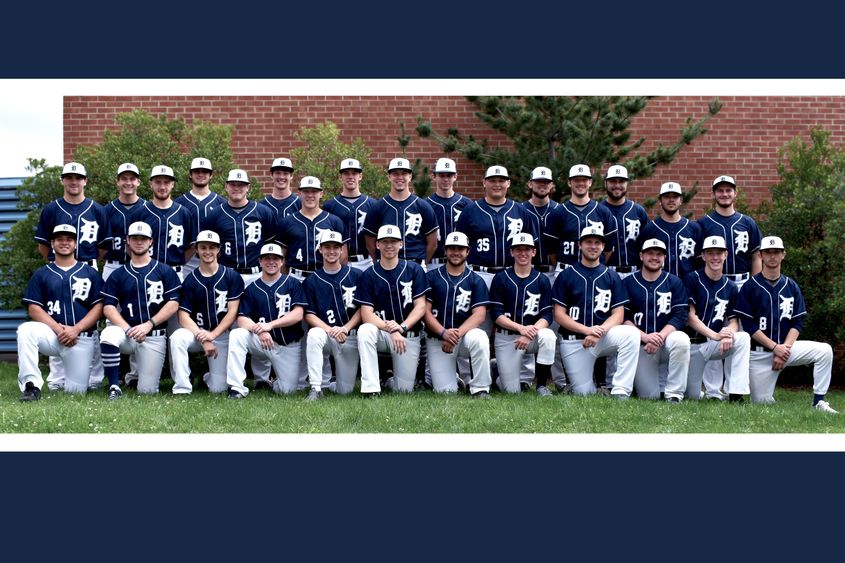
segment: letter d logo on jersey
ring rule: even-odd
[[[99,226],[96,221],[89,221],[81,217],[81,222],[78,239],[78,243],[96,243]]]
[[[72,294],[71,299],[82,302],[87,301],[91,287],[91,281],[87,278],[80,278],[72,276],[73,283],[71,284]]]
[[[147,280],[147,300],[150,305],[163,303],[163,281],[151,281]]]
[[[539,307],[540,293],[536,294],[526,291],[526,296],[525,305],[523,313],[523,319],[528,316],[534,316],[539,314]]]

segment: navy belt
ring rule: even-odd
[[[482,266],[471,264],[470,267],[473,271],[479,272],[492,273],[496,273],[505,270],[505,267],[494,267]]]
[[[233,268],[237,273],[242,274],[253,274],[260,273],[260,266],[257,266],[253,267],[237,268]]]
[[[612,268],[618,273],[629,273],[637,271],[637,267],[633,266],[616,266]]]
[[[555,269],[554,267],[550,265],[534,265],[534,269],[539,272],[546,273],[552,272],[556,270]]]
[[[706,343],[709,339],[703,335],[697,334],[696,336],[690,337],[690,340],[691,344],[701,344]]]
[[[314,271],[310,270],[305,270],[294,268],[289,268],[289,273],[293,275],[299,275],[297,276],[307,277],[314,273]]]
[[[359,262],[367,260],[369,256],[362,255],[358,254],[360,255],[352,255],[348,257],[348,261],[351,262]]]
[[[752,347],[752,350],[756,352],[772,352],[772,350],[770,350],[762,346],[757,345]]]

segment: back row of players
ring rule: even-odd
[[[669,181],[660,187],[660,216],[650,223],[643,208],[627,198],[628,171],[622,166],[611,166],[605,176],[608,199],[601,203],[591,200],[592,171],[584,164],[569,169],[570,199],[560,205],[549,199],[554,186],[549,168],[534,168],[528,186],[531,196],[523,205],[506,197],[510,182],[506,168],[492,165],[483,178],[485,197],[475,202],[454,192],[457,173],[452,159],[438,159],[432,174],[437,193],[424,200],[411,193],[411,166],[405,158],[391,159],[388,169],[391,192],[379,201],[359,193],[363,167],[353,158],[341,162],[342,193],[321,208],[321,180],[308,175],[301,180],[298,197],[290,192],[293,169],[290,159],[276,159],[271,167],[273,193],[260,202],[248,201],[249,178],[245,170],[230,170],[226,184],[227,200],[210,192],[211,162],[197,157],[189,170],[193,190],[171,201],[175,177],[169,166],[156,166],[150,174],[153,201],[139,200],[140,171],[130,162],[118,168],[119,197],[103,209],[84,196],[85,168],[74,162],[63,167],[64,196],[44,208],[36,237],[45,259],[72,227],[76,257],[82,262],[105,258],[105,290],[88,294],[102,297],[109,326],[103,331],[101,348],[112,397],[120,394],[116,371],[120,354],[168,332],[157,328],[171,317],[174,394],[191,391],[186,365],[173,350],[194,347],[219,358],[217,327],[238,325],[229,344],[227,382],[218,381],[224,370],[210,368],[209,389],[245,397],[243,366],[248,349],[256,358],[280,345],[297,344],[277,367],[276,391],[290,392],[303,384],[291,357],[308,357],[313,399],[319,397],[331,374],[313,371],[330,348],[335,355],[338,391],[351,392],[357,370],[340,352],[361,351],[362,393],[380,392],[375,349],[390,350],[394,358],[393,389],[412,391],[424,319],[432,383],[439,392],[456,389],[454,372],[440,356],[474,355],[470,392],[485,397],[490,386],[489,361],[481,355],[494,325],[500,389],[518,391],[536,377],[538,394],[548,395],[547,380],[580,395],[596,392],[591,369],[597,356],[611,355],[607,381],[611,396],[664,396],[671,401],[699,397],[703,378],[707,396],[739,398],[749,392],[748,334],[739,332],[738,315],[753,323],[751,356],[767,353],[768,373],[750,379],[752,401],[771,402],[778,371],[791,363],[815,363],[814,407],[832,412],[825,399],[833,356],[828,345],[814,346],[812,354],[791,354],[805,313],[797,285],[779,274],[771,281],[762,255],[786,252],[778,238],[770,236],[761,256],[761,233],[752,219],[735,211],[736,183],[729,175],[713,180],[716,210],[696,223],[680,216],[682,192],[678,184]],[[736,300],[738,288],[759,272],[749,286],[779,297],[765,314],[755,309],[763,299]],[[22,400],[41,394],[36,352],[35,367],[21,361]],[[302,319],[327,336],[313,338],[320,351],[299,352]],[[146,364],[132,367],[140,377],[138,391],[158,391],[158,376]],[[310,297],[267,290],[280,280],[295,287],[292,277],[313,287]],[[176,286],[135,271],[150,264],[170,266]],[[231,270],[248,289],[241,295],[235,282],[225,292],[208,282]],[[209,303],[206,312],[189,303],[190,286],[198,284]],[[214,255],[213,268],[191,274],[203,262],[203,249]],[[94,380],[63,385],[66,390],[79,391],[100,383]],[[62,345],[62,314],[55,311],[53,331]],[[50,312],[51,304],[28,295],[24,301]],[[131,239],[148,240],[149,248],[138,255]],[[721,359],[733,352],[723,384]],[[184,282],[181,312],[176,316],[180,280]],[[328,260],[326,249],[337,244],[337,260]],[[156,353],[159,373],[164,359],[164,343]],[[327,282],[339,273],[351,286]],[[137,297],[116,294],[134,284]],[[711,360],[712,382],[705,375],[704,361]],[[337,302],[325,308],[321,299],[331,294]],[[536,353],[536,368],[531,369],[526,352]],[[352,272],[369,271],[362,285]],[[128,280],[107,281],[115,270]],[[268,371],[253,363],[256,378]],[[566,370],[553,370],[556,355]],[[693,271],[701,256],[705,269]]]

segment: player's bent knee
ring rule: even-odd
[[[105,327],[101,333],[100,338],[101,344],[106,344],[119,347],[126,337],[123,330],[115,325],[110,325]]]

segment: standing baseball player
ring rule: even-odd
[[[708,236],[702,242],[702,254],[704,268],[688,274],[683,280],[689,296],[688,332],[691,336],[690,362],[685,397],[689,399],[700,399],[702,394],[702,380],[705,369],[705,363],[714,360],[730,359],[725,365],[725,387],[731,402],[743,402],[743,395],[749,395],[749,361],[750,339],[747,333],[741,331],[735,308],[739,290],[734,282],[723,273],[724,264],[728,254],[726,240],[720,236]]]
[[[229,330],[237,318],[239,304],[244,288],[242,277],[231,269],[218,264],[220,241],[218,234],[207,230],[198,233],[196,247],[200,265],[184,278],[178,316],[180,327],[170,337],[171,373],[174,381],[173,394],[190,394],[192,390],[188,353],[193,352],[203,352],[207,359],[209,370],[202,378],[211,393],[222,393],[227,391],[226,373],[229,343]]]
[[[645,240],[655,238],[663,242],[667,249],[667,253],[664,270],[672,274],[682,278],[695,269],[693,261],[697,255],[701,240],[701,229],[698,223],[681,216],[680,211],[683,204],[683,194],[681,186],[675,182],[666,182],[661,185],[659,196],[659,202],[661,209],[659,216],[643,228],[637,241],[640,248]]]
[[[131,214],[145,202],[138,196],[137,191],[140,184],[140,173],[136,165],[132,163],[123,163],[118,167],[117,176],[118,197],[105,206],[105,216],[108,223],[108,233],[111,239],[111,245],[104,256],[103,281],[107,280],[111,273],[123,265],[126,261],[126,234],[131,223]]]
[[[640,398],[656,399],[663,395],[668,403],[681,403],[686,390],[690,356],[690,338],[683,330],[686,325],[689,311],[687,292],[680,278],[662,270],[667,248],[664,243],[656,239],[649,239],[644,242],[640,255],[642,270],[624,279],[624,284],[629,300],[625,307],[626,324],[638,328],[641,343],[634,385]]]
[[[165,326],[168,320],[178,310],[181,285],[178,276],[169,266],[153,259],[149,253],[152,242],[152,230],[145,222],[134,222],[130,226],[127,236],[127,250],[130,260],[111,275],[103,288],[104,306],[103,313],[110,322],[101,333],[100,341],[105,374],[109,382],[108,397],[111,401],[123,395],[119,383],[120,354],[134,355],[138,378],[137,388],[139,393],[157,393],[167,346]]]
[[[51,235],[51,248],[55,257],[53,262],[38,269],[28,282],[23,299],[32,320],[21,324],[17,330],[17,347],[19,368],[18,381],[22,401],[36,401],[40,399],[43,380],[38,364],[39,353],[59,358],[64,368],[64,392],[86,394],[89,384],[90,367],[98,344],[96,326],[102,312],[101,279],[96,269],[75,259],[76,229],[73,225],[63,224],[55,227]]]
[[[735,179],[727,175],[720,175],[713,180],[712,187],[715,206],[714,211],[698,220],[702,233],[701,237],[720,236],[728,243],[728,254],[724,266],[724,273],[741,288],[751,275],[755,275],[761,271],[761,260],[759,249],[762,235],[758,226],[752,218],[736,211],[737,189]],[[722,389],[724,379],[722,360],[707,362],[703,377],[706,396],[724,400],[725,394]]]
[[[287,266],[290,274],[301,281],[322,266],[323,259],[319,249],[319,239],[323,233],[330,231],[345,233],[345,226],[339,218],[320,208],[320,201],[323,191],[320,180],[313,176],[304,176],[300,182],[299,191],[302,208],[280,219],[275,239],[285,250]],[[342,263],[346,263],[345,246],[341,259]],[[343,245],[348,241],[344,234]]]
[[[570,167],[568,183],[570,190],[570,198],[555,209],[547,217],[544,234],[547,238],[551,263],[556,264],[556,270],[559,272],[579,261],[579,237],[584,228],[601,225],[603,233],[612,242],[605,245],[605,251],[608,255],[613,249],[612,241],[615,234],[616,224],[608,210],[591,198],[592,174],[590,167],[584,164],[578,164]]]
[[[340,163],[339,172],[341,179],[341,193],[323,205],[323,209],[329,213],[338,217],[343,222],[348,239],[348,264],[352,267],[361,271],[368,269],[372,264],[372,258],[369,254],[366,243],[366,236],[363,230],[365,220],[371,207],[376,200],[360,192],[360,186],[363,176],[363,169],[359,161],[355,159],[347,158]]]
[[[284,257],[281,247],[276,244],[265,244],[260,250],[261,277],[246,287],[240,304],[237,322],[238,326],[230,332],[227,371],[227,382],[229,386],[228,399],[243,399],[250,393],[244,383],[246,378],[245,365],[247,353],[269,361],[278,376],[272,385],[275,393],[293,394],[298,388],[301,354],[300,341],[304,335],[302,321],[307,303],[300,281],[282,272]]]
[[[132,220],[145,223],[151,227],[153,238],[151,255],[154,259],[171,267],[183,281],[183,267],[195,251],[193,246],[197,231],[191,212],[186,208],[174,202],[171,196],[175,183],[175,176],[171,167],[157,164],[150,173],[151,200],[142,203],[132,214]],[[174,316],[172,323],[177,324]]]
[[[63,188],[63,196],[45,205],[41,212],[35,235],[39,252],[48,263],[54,258],[49,240],[56,225],[63,224],[73,225],[77,234],[76,257],[78,261],[87,263],[96,269],[98,268],[97,260],[104,257],[110,244],[109,229],[103,207],[85,196],[84,189],[87,183],[87,171],[81,163],[71,162],[64,165],[61,177]],[[64,375],[63,365],[59,358],[50,356],[50,373],[47,379],[48,388],[52,390],[60,389],[63,385]],[[91,372],[89,387],[93,389],[100,386],[104,378],[102,364],[99,354],[95,351]]]
[[[455,377],[458,357],[469,357],[472,365],[472,376],[467,383],[472,396],[479,398],[489,397],[491,380],[489,339],[486,333],[479,328],[486,319],[489,302],[488,291],[482,279],[466,265],[470,245],[466,234],[454,231],[443,238],[446,260],[444,267],[429,270],[426,275],[429,288],[424,319],[426,331],[427,358],[434,392],[455,393],[459,388]]]
[[[306,400],[320,400],[323,396],[323,388],[328,386],[324,373],[327,358],[330,354],[334,359],[336,376],[334,390],[338,394],[349,394],[353,391],[359,365],[359,357],[357,337],[357,328],[361,321],[361,314],[354,300],[362,271],[341,263],[344,244],[344,236],[338,231],[325,231],[321,234],[319,250],[323,258],[323,266],[306,279],[303,285],[307,301],[305,320],[310,327],[306,339],[306,353],[309,382],[311,389]]]
[[[363,273],[354,300],[361,308],[362,325],[357,332],[362,374],[361,393],[375,397],[381,392],[377,352],[390,353],[393,363],[393,378],[387,380],[386,385],[394,391],[413,392],[420,355],[422,322],[425,311],[425,298],[428,288],[424,270],[415,262],[399,258],[402,248],[403,231],[397,225],[384,225],[378,229],[376,247],[380,253],[379,257],[370,269]]]
[[[189,210],[195,227],[197,231],[204,229],[207,216],[217,207],[226,201],[222,196],[210,190],[210,184],[213,174],[213,166],[209,159],[202,157],[197,157],[192,160],[188,174],[192,189],[176,198],[175,202]],[[194,254],[187,262],[183,268],[183,277],[185,278],[195,269],[199,266],[199,257]]]
[[[495,344],[498,372],[497,385],[503,392],[516,393],[521,392],[520,373],[524,354],[536,355],[535,372],[537,394],[541,396],[551,396],[547,385],[551,372],[557,340],[555,334],[548,328],[552,320],[551,285],[547,277],[534,269],[533,262],[536,251],[533,237],[527,233],[520,233],[513,238],[510,251],[515,264],[496,274],[490,288],[491,315],[496,326]]]
[[[273,191],[258,202],[272,209],[279,219],[300,209],[301,204],[299,196],[292,192],[291,182],[293,178],[294,166],[290,159],[282,157],[283,158],[277,158],[272,162],[270,170],[273,183]]]
[[[463,209],[473,201],[469,198],[455,192],[454,188],[457,178],[457,171],[455,163],[452,159],[441,158],[436,161],[431,177],[435,187],[435,192],[426,199],[434,211],[438,226],[437,241],[437,246],[429,265],[429,270],[442,266],[446,261],[444,242],[446,235],[456,230],[456,225]]]
[[[366,236],[367,248],[371,256],[375,256],[377,232],[382,225],[393,225],[402,228],[402,242],[399,259],[410,260],[422,265],[428,264],[437,246],[437,224],[434,213],[429,203],[411,192],[412,167],[406,158],[393,158],[388,165],[388,177],[391,187],[389,193],[372,205],[364,223],[364,232]]]
[[[580,260],[559,274],[552,289],[555,319],[560,326],[559,330],[562,337],[561,352],[571,392],[577,395],[589,395],[598,392],[592,375],[596,358],[616,355],[617,368],[613,376],[611,395],[620,400],[628,398],[633,390],[639,352],[639,332],[635,327],[624,325],[624,308],[629,300],[621,279],[618,274],[601,263],[601,257],[605,247],[605,237],[601,225],[585,227],[580,234],[579,247]]]
[[[778,376],[784,367],[813,364],[813,409],[833,414],[838,414],[825,399],[831,378],[833,355],[831,346],[826,343],[802,340],[798,340],[807,312],[801,291],[795,280],[781,274],[781,266],[786,254],[782,238],[769,235],[761,240],[762,272],[750,278],[740,291],[736,309],[741,319],[743,329],[750,334],[752,342],[749,373],[751,400],[755,403],[775,403],[774,393]]]
[[[642,205],[633,201],[628,198],[628,187],[629,179],[627,167],[619,165],[613,165],[608,168],[605,178],[605,186],[607,198],[600,204],[609,211],[615,222],[614,250],[608,261],[608,266],[619,274],[623,279],[638,270],[638,252],[637,241],[641,232],[649,222],[647,213]]]

